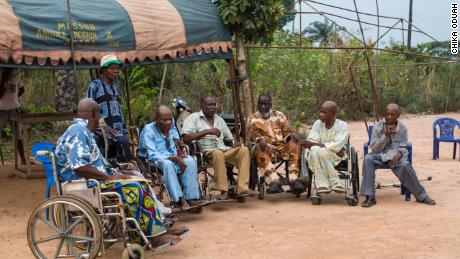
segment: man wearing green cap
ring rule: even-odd
[[[116,154],[118,162],[124,162],[132,160],[132,156],[130,150],[130,144],[126,135],[128,132],[124,119],[122,108],[118,82],[117,82],[121,66],[123,65],[114,54],[110,54],[101,58],[100,67],[101,65],[102,78],[92,81],[89,85],[87,93],[87,97],[96,101],[100,110],[101,117],[105,122],[107,126],[107,130],[113,138],[115,138],[122,148],[120,148],[121,154]]]

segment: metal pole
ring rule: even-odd
[[[356,0],[353,0],[357,17],[358,20],[363,42],[365,47],[365,54],[368,67],[368,71],[369,79],[371,86],[373,97],[375,102],[374,105],[375,118],[380,121],[381,116],[380,107],[380,103],[372,71],[371,59],[370,61],[368,46],[365,39],[364,33],[361,22],[360,23],[360,18],[357,7],[356,2]]]
[[[68,21],[68,26],[70,37],[70,42],[71,54],[73,70],[74,74],[73,77],[75,92],[75,103],[77,107],[79,101],[79,97],[77,81],[76,61],[75,56],[75,45],[72,26],[72,17],[71,13],[70,0],[67,0]]]

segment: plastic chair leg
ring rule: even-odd
[[[456,142],[452,143],[454,144],[453,155],[453,159],[455,159],[456,158],[457,144]]]

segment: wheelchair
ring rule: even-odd
[[[29,219],[27,229],[27,238],[29,247],[36,258],[60,257],[91,258],[104,255],[108,247],[117,242],[123,242],[125,246],[122,257],[123,259],[132,258],[143,258],[145,248],[155,251],[149,240],[152,236],[145,236],[135,218],[127,216],[126,212],[127,208],[123,203],[121,195],[115,192],[102,192],[99,181],[92,179],[88,180],[77,180],[61,183],[57,174],[54,154],[49,151],[38,151],[37,155],[50,157],[52,161],[54,178],[56,182],[57,196],[49,198],[40,203],[33,211]],[[143,245],[128,242],[131,233],[139,236],[142,241]],[[91,184],[95,188],[88,188],[86,184]]]
[[[257,163],[255,158],[254,151],[255,145],[253,145],[251,149],[251,163],[250,184],[250,188],[253,189],[257,188],[259,193],[258,198],[262,200],[265,199],[266,189],[265,176],[259,176],[258,171]],[[290,185],[289,174],[289,167],[288,160],[284,160],[284,159],[280,157],[276,157],[271,161],[275,166],[275,170],[279,176],[280,182],[283,186]],[[290,190],[286,192],[292,192],[298,198],[300,198],[302,192],[295,192]],[[283,174],[277,171],[281,166],[284,166]],[[300,178],[300,170],[298,176]]]
[[[212,166],[209,160],[201,149],[199,145],[195,140],[190,143],[191,147],[191,153],[197,158],[198,164],[198,172],[202,174],[203,180],[201,184],[201,188],[206,199],[216,201],[211,194],[212,191],[216,191],[217,190],[211,187],[211,183],[215,177],[211,173],[210,175],[208,168]],[[229,164],[226,164],[226,169],[228,185],[228,193],[230,198],[239,202],[245,202],[245,196],[237,196],[237,181],[234,177],[238,175],[233,172],[233,166]],[[225,141],[225,144],[231,146],[233,142]]]
[[[343,160],[334,168],[337,170],[339,178],[343,181],[344,185],[345,193],[345,199],[349,206],[354,206],[358,205],[359,199],[358,193],[359,191],[359,173],[358,158],[358,154],[354,147],[349,147],[349,140],[346,148],[348,156],[347,160]],[[317,193],[315,182],[315,176],[308,166],[308,162],[305,160],[308,171],[310,181],[307,187],[307,197],[310,198],[313,205],[321,205],[321,195]]]
[[[152,182],[152,186],[156,192],[157,197],[163,202],[168,200],[171,208],[175,208],[178,206],[172,200],[167,189],[163,179],[163,174],[159,167],[155,163],[148,161],[148,159],[139,154],[143,152],[137,152],[136,156],[134,159],[139,166],[141,173],[148,179]],[[214,202],[213,198],[205,195],[210,192],[208,183],[206,184],[207,179],[206,175],[200,177],[200,173],[205,173],[198,167],[197,178],[202,196],[201,198],[209,201],[201,205],[191,207],[189,211],[197,213],[201,212],[203,207],[208,205]],[[189,149],[187,145],[183,145],[178,148],[184,149],[185,154],[189,154]],[[140,148],[137,151],[141,151],[144,149]],[[193,158],[197,161],[196,157]],[[198,166],[199,164],[197,160]]]

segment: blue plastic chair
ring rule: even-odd
[[[371,137],[373,128],[373,126],[369,126],[368,131],[368,140],[365,144],[364,142],[364,155],[366,155],[368,154]],[[411,197],[411,193],[401,184],[401,195],[405,195],[405,200],[408,201],[409,201]],[[412,145],[409,141],[407,148],[409,154],[408,155],[408,161],[411,166],[412,164]],[[380,169],[392,169],[388,166],[385,166]]]
[[[454,144],[453,153],[453,159],[457,158],[456,157],[457,143],[460,147],[460,138],[455,138],[454,136],[455,126],[460,130],[460,122],[455,119],[447,117],[441,117],[443,118],[436,119],[433,123],[433,160],[439,159],[439,146],[440,142],[449,142]],[[439,138],[437,132],[437,127],[439,127]]]
[[[48,199],[50,195],[50,191],[51,187],[56,185],[53,173],[53,167],[51,158],[47,156],[41,156],[37,155],[38,150],[39,151],[49,151],[53,152],[55,147],[55,145],[51,143],[45,142],[37,142],[32,148],[32,153],[34,157],[34,159],[42,163],[43,166],[46,174],[47,182],[46,191],[45,195]]]

